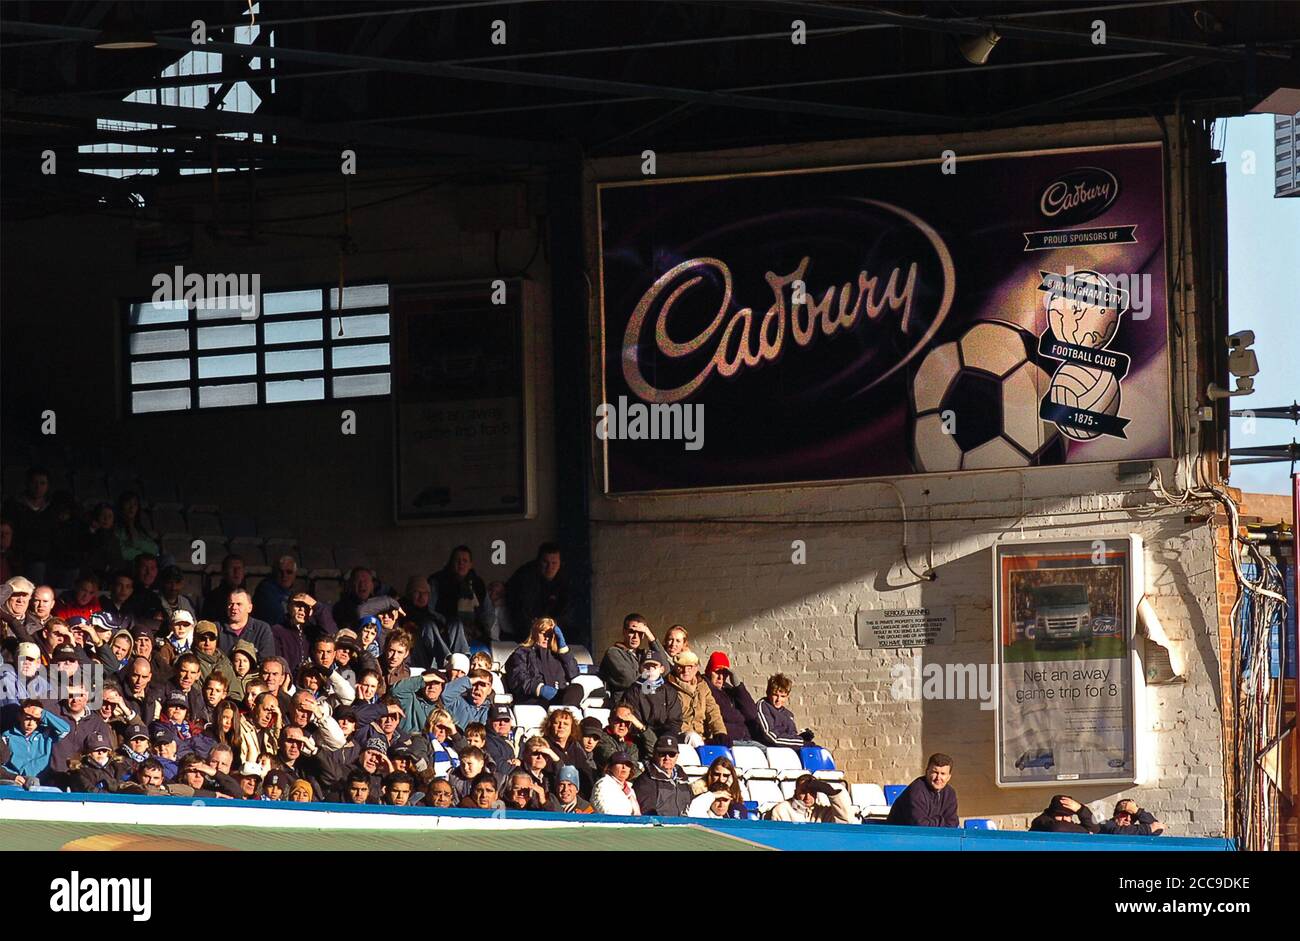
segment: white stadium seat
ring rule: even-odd
[[[850,801],[861,817],[884,817],[888,815],[889,809],[882,786],[874,783],[855,783],[849,785],[850,795]]]
[[[594,666],[594,661],[588,648],[583,645],[573,644],[568,650],[578,664],[585,664]]]
[[[776,770],[776,777],[780,780],[794,780],[806,773],[803,767],[799,753],[794,749],[786,747],[771,746],[766,749],[767,762],[769,767]]]
[[[679,751],[677,764],[688,777],[694,778],[702,776],[708,770],[702,766],[694,747],[684,742],[679,742]]]
[[[504,671],[505,664],[511,654],[519,645],[509,641],[494,641],[492,644],[492,655],[496,669]]]
[[[766,813],[772,807],[786,799],[781,788],[775,781],[759,779],[754,779],[745,783],[749,795],[749,799],[758,803],[760,812]]]
[[[547,711],[545,707],[534,705],[514,705],[513,710],[516,727],[527,730],[540,729],[545,722]]]
[[[591,718],[596,718],[600,723],[603,728],[608,726],[611,710],[607,708],[597,708],[591,707],[584,710],[585,716]]]
[[[778,773],[769,768],[767,756],[763,749],[757,746],[742,746],[736,745],[732,750],[737,771],[747,780],[754,779],[776,780]]]
[[[583,688],[585,692],[584,701],[584,708],[588,701],[597,706],[604,706],[606,701],[604,684],[599,677],[592,674],[584,674],[575,678],[573,682]],[[601,695],[592,695],[599,691]]]

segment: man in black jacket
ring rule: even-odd
[[[1046,809],[1032,821],[1029,829],[1032,831],[1066,833],[1083,833],[1096,834],[1099,829],[1089,808],[1067,795],[1055,795]],[[1079,822],[1074,822],[1076,816]]]
[[[709,689],[720,709],[727,732],[733,744],[746,745],[757,745],[757,737],[753,730],[759,723],[757,704],[743,683],[737,680],[731,669],[729,658],[722,651],[715,651],[710,655],[706,669]]]
[[[937,753],[930,756],[925,774],[912,782],[895,800],[891,807],[887,822],[896,825],[904,825],[955,828],[959,827],[956,791],[949,785],[953,761],[947,754]]]
[[[636,780],[633,787],[642,814],[657,816],[686,816],[688,808],[694,796],[688,779],[676,765],[679,750],[676,735],[661,735],[655,743],[653,760]]]
[[[536,559],[520,567],[510,578],[506,587],[510,623],[516,633],[516,640],[523,641],[527,637],[535,618],[550,617],[563,628],[572,628],[571,609],[567,576],[561,573],[561,549],[556,543],[544,543],[539,547]]]

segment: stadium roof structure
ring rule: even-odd
[[[6,4],[0,22],[3,151],[6,198],[22,198],[47,150],[83,172],[38,181],[92,205],[122,187],[116,178],[146,174],[160,181],[180,174],[253,167],[272,173],[338,168],[341,148],[364,148],[367,165],[491,168],[613,154],[721,148],[914,133],[929,134],[1175,111],[1213,116],[1244,113],[1295,74],[1300,43],[1300,6],[1289,4],[1132,0],[1085,2],[730,2],[591,3],[574,0],[396,0],[261,0],[249,9],[234,0],[77,2]],[[95,47],[124,33],[145,37],[150,47],[108,50]],[[969,47],[992,30],[999,38],[983,65]],[[803,45],[791,41],[795,20],[807,29]],[[195,21],[203,21],[206,43],[195,46]]]

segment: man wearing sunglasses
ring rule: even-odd
[[[611,712],[609,724],[605,731],[613,741],[613,749],[610,754],[621,752],[630,756],[638,769],[646,763],[651,755],[656,736],[638,718],[630,706],[620,704]],[[600,755],[602,765],[609,760],[609,755]]]
[[[622,640],[609,648],[601,661],[598,674],[614,700],[620,699],[637,681],[645,659],[651,658],[662,664],[670,663],[668,656],[651,631],[645,618],[638,613],[630,613],[624,618]]]

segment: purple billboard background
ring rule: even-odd
[[[1040,273],[1084,269],[1149,278],[1142,312],[1125,314],[1106,350],[1132,358],[1117,411],[1127,423],[1125,434],[1080,441],[1055,435],[1054,446],[1004,464],[968,466],[1015,466],[1156,458],[1171,453],[1162,149],[1156,144],[960,160],[955,174],[943,174],[938,164],[608,185],[600,187],[604,403],[703,405],[704,446],[692,451],[679,440],[605,440],[609,492],[831,481],[926,472],[914,448],[916,376],[929,351],[962,337],[975,322],[990,320],[1016,325],[1038,338],[1047,328]],[[1119,190],[1096,202],[1100,215],[1078,209],[1045,216],[1044,193],[1057,178],[1076,179],[1113,177]],[[1027,251],[1028,232],[1129,229],[1136,240]],[[806,303],[794,305],[795,277],[802,279]],[[824,306],[820,317],[809,318],[809,305]],[[1038,362],[1048,376],[1057,363]]]

